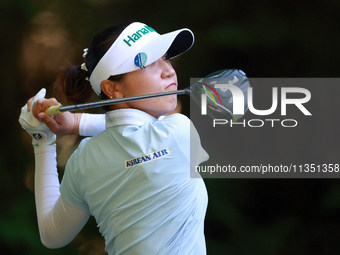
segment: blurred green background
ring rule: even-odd
[[[340,55],[340,24],[339,20],[340,2],[335,0],[313,1],[276,1],[189,0],[185,1],[85,0],[0,0],[0,85],[2,89],[0,94],[2,131],[0,161],[2,199],[0,214],[0,254],[105,254],[103,240],[97,230],[95,220],[91,219],[84,229],[72,243],[58,250],[48,250],[40,242],[36,218],[33,188],[34,158],[30,139],[17,122],[22,105],[43,87],[48,89],[48,97],[53,96],[52,85],[58,71],[68,63],[81,64],[83,51],[89,44],[94,35],[109,25],[132,19],[144,22],[163,33],[184,27],[191,28],[197,38],[192,50],[175,60],[174,65],[178,74],[180,88],[188,87],[190,77],[201,77],[222,68],[240,68],[250,77],[339,77]],[[334,179],[206,179],[209,201],[205,227],[208,254],[339,254],[340,224],[340,180]],[[58,137],[58,164],[61,176],[68,157],[81,138],[74,136]],[[187,104],[183,100],[183,112],[188,113]],[[334,118],[337,112],[334,108]]]

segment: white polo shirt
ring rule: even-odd
[[[158,120],[145,112],[133,109],[122,109],[108,112],[106,116],[106,130],[94,137],[84,139],[68,161],[60,189],[63,199],[73,206],[80,209],[88,209],[95,218],[98,224],[99,230],[105,238],[106,250],[109,254],[124,254],[139,255],[166,254],[195,255],[206,254],[205,240],[203,231],[205,214],[207,206],[207,192],[202,178],[190,178],[190,169],[202,162],[207,160],[208,156],[201,146],[199,137],[196,130],[190,120],[182,114],[174,114],[163,119]],[[190,158],[196,158],[196,162],[190,162]],[[190,156],[190,141],[192,155]]]

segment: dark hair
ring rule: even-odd
[[[93,71],[100,60],[115,41],[120,34],[131,22],[127,22],[112,26],[105,29],[96,35],[93,39],[89,47],[88,52],[85,58],[85,64],[88,70],[89,71],[82,70],[80,66],[70,65],[59,74],[56,81],[54,84],[55,93],[59,91],[65,96],[68,103],[71,104],[83,103],[88,102],[93,92],[90,82],[86,79],[90,77],[90,76]],[[118,75],[109,77],[110,80],[115,81],[119,81],[126,75],[124,74]],[[107,97],[102,91],[101,95],[103,99],[107,99]]]

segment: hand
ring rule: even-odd
[[[26,130],[32,138],[32,144],[35,146],[45,145],[49,145],[55,142],[57,136],[53,133],[51,131],[44,123],[40,122],[34,117],[32,112],[27,111],[27,104],[21,109],[21,113],[19,117],[19,123],[21,124],[22,128]],[[46,91],[45,89],[41,89],[36,95],[30,103],[34,105],[36,101],[45,97]]]
[[[43,122],[48,126],[51,131],[57,135],[73,135],[71,134],[79,135],[79,126],[81,114],[73,114],[69,112],[66,112],[52,116],[45,113],[45,110],[52,106],[61,104],[54,98],[46,99],[39,99],[34,103],[33,107],[31,107],[34,98],[30,98],[27,103],[27,111],[30,111],[32,108],[33,116],[41,122]]]

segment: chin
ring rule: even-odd
[[[168,108],[169,110],[165,113],[161,115],[170,115],[176,113],[180,113],[181,111],[181,107],[179,107],[178,103],[177,105],[177,100],[176,103],[172,105],[170,105],[172,106]]]

